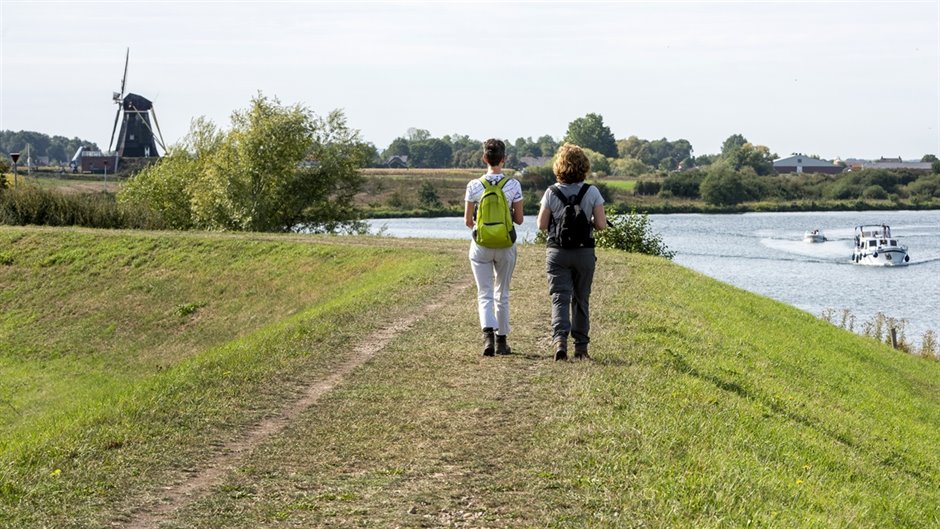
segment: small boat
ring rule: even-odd
[[[854,253],[852,258],[854,263],[873,266],[906,266],[910,260],[907,247],[899,244],[898,240],[892,237],[891,228],[886,225],[864,225],[855,227],[855,244]]]
[[[818,230],[809,231],[805,232],[803,238],[803,242],[814,243],[821,243],[827,241],[827,238]]]

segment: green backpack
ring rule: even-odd
[[[512,223],[509,206],[504,193],[503,189],[509,178],[503,178],[495,184],[491,184],[485,176],[480,178],[484,188],[484,192],[478,206],[476,214],[476,228],[474,232],[474,239],[478,245],[490,248],[507,248],[512,246],[516,239],[515,229]]]

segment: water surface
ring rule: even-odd
[[[818,316],[827,308],[840,313],[847,308],[856,318],[856,328],[879,312],[907,322],[907,336],[918,344],[923,333],[929,329],[940,332],[940,211],[880,211],[876,212],[830,212],[650,215],[652,230],[661,234],[668,247],[676,252],[675,262],[727,283],[789,304]],[[907,267],[886,268],[857,265],[851,262],[855,226],[863,224],[886,224],[892,227],[892,234],[910,249],[911,263]],[[368,221],[372,229],[394,237],[420,237],[469,239],[470,235],[461,218],[384,219]],[[536,231],[535,216],[527,216],[522,226],[517,228],[521,239],[530,241]],[[815,244],[802,242],[804,231],[818,229],[830,240]]]

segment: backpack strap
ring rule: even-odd
[[[579,205],[583,198],[586,194],[591,184],[584,183],[579,191],[576,195],[566,196],[560,190],[557,185],[549,186],[555,196],[565,205]]]
[[[502,190],[504,186],[508,183],[509,178],[505,176],[495,183],[491,183],[484,174],[479,180],[484,185],[484,190],[488,190],[493,187],[496,187]]]
[[[573,201],[573,204],[580,204],[583,198],[586,194],[589,188],[591,187],[590,184],[584,183],[581,188],[577,196],[576,200]]]

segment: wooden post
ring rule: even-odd
[[[898,349],[897,335],[897,331],[894,327],[890,327],[890,332],[891,344],[894,349]]]

